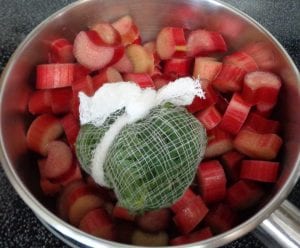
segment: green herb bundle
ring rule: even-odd
[[[116,137],[107,154],[103,168],[106,181],[114,190],[120,205],[134,212],[142,212],[169,206],[179,199],[192,182],[196,173],[197,167],[203,157],[206,145],[206,133],[205,129],[197,119],[183,108],[169,104],[165,104],[154,108],[151,111],[145,118],[140,120],[135,123],[126,125]],[[96,127],[90,124],[83,126],[80,131],[76,145],[76,150],[78,158],[83,168],[87,173],[91,173],[91,162],[96,147],[107,130],[117,117],[116,114],[100,127]]]

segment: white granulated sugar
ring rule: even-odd
[[[148,88],[144,90],[142,90],[141,94],[131,101],[126,105],[126,112],[128,116],[128,118],[132,120],[130,121],[135,121],[140,119],[146,116],[153,107],[157,105],[156,102],[156,91],[152,89]]]
[[[152,89],[148,89],[142,90],[137,84],[130,82],[118,82],[116,83],[111,83],[105,84],[100,88],[96,91],[94,95],[90,97],[81,92],[79,93],[80,103],[79,109],[81,125],[91,123],[97,126],[101,126],[103,123],[112,113],[125,107],[128,113],[128,106],[131,111],[129,114],[135,115],[135,111],[138,111],[137,108],[144,109],[148,109],[153,101],[152,101],[147,98],[154,98],[156,91]],[[132,109],[135,105],[136,110]]]
[[[124,126],[129,123],[129,119],[127,115],[123,115],[115,121],[115,122],[109,129],[105,134],[101,141],[97,146],[95,150],[94,156],[92,160],[92,164],[91,171],[93,177],[96,183],[105,187],[109,187],[105,180],[103,167],[108,150],[114,140],[114,139]]]
[[[89,97],[81,92],[79,93],[80,103],[79,109],[81,125],[89,123],[99,126],[114,112],[125,107],[125,111],[132,119],[139,119],[144,117],[152,108],[165,102],[170,102],[178,106],[190,105],[196,95],[204,99],[204,92],[202,91],[200,83],[198,79],[195,80],[189,77],[184,77],[171,82],[159,90],[157,91],[150,88],[142,89],[136,84],[132,82],[127,82],[107,83],[97,90],[93,96]]]
[[[92,176],[97,183],[104,186],[108,186],[104,179],[103,165],[109,148],[116,137],[125,125],[135,122],[145,117],[153,107],[157,106],[166,102],[170,102],[178,106],[185,106],[191,104],[195,96],[205,98],[204,93],[201,88],[200,81],[188,77],[181,78],[169,83],[158,91],[150,88],[142,89],[136,84],[132,82],[121,82],[104,84],[101,88],[99,88],[93,96],[89,97],[81,92],[79,93],[80,103],[80,107],[79,108],[81,125],[90,123],[96,126],[101,126],[104,122],[111,114],[120,109],[125,108],[124,114],[117,119],[110,127],[95,149],[94,157],[92,160]]]
[[[204,98],[204,93],[201,87],[200,82],[198,79],[195,80],[189,77],[183,77],[185,78],[180,78],[173,82],[171,82],[160,89],[157,93],[157,102],[160,104],[164,102],[170,102],[178,106],[183,106],[190,105],[194,99],[195,95]]]

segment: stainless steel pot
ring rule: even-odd
[[[86,234],[64,222],[53,213],[51,205],[43,197],[38,188],[38,174],[35,160],[26,148],[25,135],[31,118],[26,109],[29,92],[34,88],[34,66],[46,60],[49,42],[58,37],[66,37],[72,39],[79,31],[100,20],[111,21],[125,14],[131,14],[142,32],[142,36],[145,41],[153,39],[161,27],[169,25],[176,26],[183,26],[190,29],[201,27],[221,32],[230,45],[230,49],[235,50],[253,42],[260,42],[269,53],[272,62],[265,65],[267,70],[273,70],[282,77],[284,83],[280,100],[279,114],[283,128],[283,134],[285,141],[281,157],[282,171],[279,179],[269,196],[256,214],[232,230],[205,241],[188,245],[184,247],[214,247],[223,245],[242,236],[255,229],[254,233],[269,246],[300,247],[300,217],[299,210],[285,200],[300,175],[300,115],[298,111],[300,104],[300,79],[298,70],[286,52],[271,34],[248,16],[234,8],[222,2],[210,0],[154,0],[150,1],[134,0],[80,0],[62,9],[47,19],[31,32],[18,48],[11,58],[4,71],[1,78],[0,105],[1,124],[0,128],[1,156],[2,165],[10,181],[20,196],[48,229],[71,246],[92,247],[131,247],[96,238]],[[276,241],[271,242],[270,236]]]

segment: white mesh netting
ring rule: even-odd
[[[91,165],[95,150],[103,137],[110,127],[120,115],[124,113],[124,109],[117,111],[110,116],[106,120],[102,125],[98,127],[92,124],[87,124],[83,125],[80,129],[75,146],[76,146],[76,154],[79,161],[82,169],[89,174],[91,174],[91,169],[92,169]]]

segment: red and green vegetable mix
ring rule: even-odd
[[[269,185],[276,182],[280,168],[278,153],[283,142],[279,134],[280,128],[279,121],[272,118],[272,113],[276,104],[281,85],[280,77],[263,69],[267,61],[260,43],[253,43],[245,49],[229,53],[225,40],[220,33],[203,29],[189,30],[178,27],[166,27],[161,29],[154,40],[143,43],[138,27],[130,16],[125,16],[112,23],[100,23],[78,33],[73,42],[63,38],[55,40],[50,44],[48,62],[37,66],[36,71],[36,84],[28,103],[28,109],[35,117],[27,132],[27,140],[28,148],[40,155],[37,162],[40,174],[40,187],[45,195],[54,198],[57,203],[57,213],[61,218],[84,231],[102,238],[137,245],[174,245],[185,244],[202,240],[226,231],[241,223],[262,200],[266,194]],[[75,143],[80,129],[78,93],[81,91],[90,96],[105,83],[111,83],[123,81],[133,81],[143,88],[149,87],[157,89],[180,77],[186,76],[200,78],[205,95],[205,100],[195,96],[193,103],[186,108],[206,127],[208,141],[203,162],[199,164],[194,181],[186,192],[172,206],[143,213],[133,213],[119,205],[114,192],[98,185],[81,168],[75,152]]]

